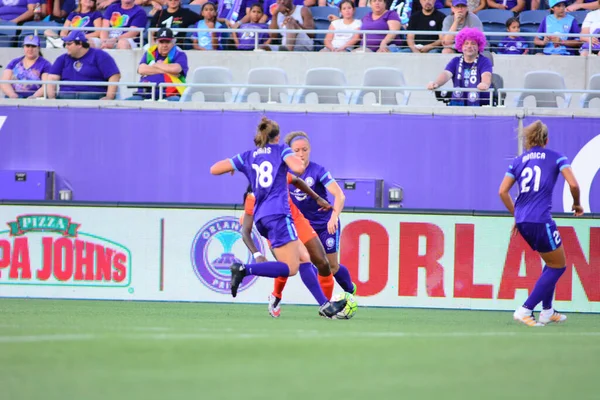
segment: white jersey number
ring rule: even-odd
[[[534,180],[534,184],[533,189],[534,192],[538,192],[540,184],[541,178],[541,168],[538,166],[534,166],[533,168],[527,167],[522,171],[521,178],[523,179],[521,183],[521,193],[530,192],[530,187],[529,185],[532,179]]]
[[[273,178],[272,171],[273,173],[273,168],[272,164],[268,161],[263,161],[260,165],[252,164],[252,168],[256,171],[256,180],[255,187],[259,186],[263,188],[267,188],[271,186],[273,182]]]

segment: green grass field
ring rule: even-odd
[[[597,379],[600,362],[600,316],[570,314],[568,323],[540,328],[530,328],[512,323],[512,313],[436,310],[361,308],[351,321],[332,321],[317,317],[317,307],[283,306],[281,319],[271,319],[262,305],[0,299],[0,398],[4,400],[50,399],[300,399],[304,400],[337,399],[542,399],[600,399]]]

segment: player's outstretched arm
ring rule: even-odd
[[[210,169],[210,173],[214,175],[221,175],[227,173],[233,172],[235,170],[233,165],[230,159],[226,159],[219,161],[212,165]]]
[[[299,175],[303,174],[305,170],[305,166],[303,162],[299,157],[294,154],[291,154],[286,156],[285,160],[284,160],[289,169],[297,175]]]
[[[569,186],[573,199],[573,204],[572,209],[574,212],[575,216],[579,216],[583,215],[584,211],[580,204],[580,189],[577,181],[574,175],[571,167],[566,167],[561,170],[561,172],[566,181]]]
[[[514,185],[515,179],[509,176],[505,176],[500,186],[499,191],[499,195],[503,203],[509,212],[514,216],[514,204],[512,199],[509,193],[510,188]]]
[[[326,200],[322,198],[302,179],[291,174],[288,174],[289,182],[305,193],[311,198],[314,199],[321,208],[322,211],[327,211],[332,207]]]

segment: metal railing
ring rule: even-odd
[[[132,88],[139,88],[139,87],[152,89],[156,87],[156,83],[148,82],[121,82],[93,81],[65,81],[43,80],[29,80],[25,81],[19,80],[0,80],[0,84],[15,84],[40,85],[43,90],[43,95],[40,99],[47,99],[48,97],[47,90],[48,92],[48,85],[57,85],[57,89],[56,94],[58,95],[61,84],[67,86],[98,86],[105,87],[116,86],[119,88],[123,87]],[[156,100],[155,90],[151,90],[151,99]],[[116,97],[118,97],[118,92]]]
[[[91,32],[114,31],[121,31],[125,33],[130,32],[140,32],[137,37],[132,39],[139,39],[140,43],[140,47],[144,47],[144,36],[145,28],[118,28],[110,27],[106,28],[102,27],[87,27],[84,29],[77,27],[69,26],[71,27],[66,27],[59,25],[28,25],[0,25],[0,35],[9,36],[2,32],[11,31],[16,31],[15,34],[26,30],[26,32],[33,31],[37,36],[42,36],[46,30],[59,31],[66,30],[68,31],[81,30],[87,33]],[[0,40],[5,39],[0,37]]]

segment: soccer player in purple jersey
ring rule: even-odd
[[[296,157],[291,149],[286,144],[279,144],[280,137],[278,124],[264,117],[258,125],[258,131],[255,137],[256,148],[215,163],[210,170],[211,174],[218,175],[240,171],[248,178],[256,198],[254,213],[255,225],[262,236],[268,238],[277,261],[273,262],[263,262],[244,265],[237,262],[231,265],[231,296],[236,297],[238,288],[245,276],[254,275],[274,278],[292,276],[299,272],[302,280],[319,304],[319,314],[331,319],[346,306],[345,300],[330,303],[319,286],[314,267],[311,263],[300,263],[300,248],[296,231],[290,212],[287,178],[288,169],[298,174],[303,174],[305,167],[300,158]]]
[[[309,221],[317,233],[326,251],[331,270],[336,280],[345,292],[356,294],[356,286],[353,282],[347,268],[338,262],[339,241],[340,237],[339,216],[343,209],[346,196],[329,171],[320,165],[310,161],[310,155],[311,149],[308,135],[304,132],[293,132],[286,136],[285,141],[302,161],[305,168],[304,172],[299,175],[319,196],[331,203],[328,198],[328,192],[334,196],[333,208],[325,212],[321,211],[321,208],[317,202],[295,187],[290,186],[290,191],[294,203]]]
[[[584,211],[580,204],[580,190],[567,158],[559,153],[545,148],[548,142],[548,127],[539,120],[524,128],[525,152],[513,160],[500,186],[499,194],[505,206],[515,218],[514,234],[518,231],[532,249],[538,252],[546,264],[532,292],[523,305],[513,313],[514,319],[529,326],[541,326],[553,322],[564,322],[568,317],[555,311],[552,306],[552,302],[556,285],[566,268],[566,262],[560,234],[551,216],[552,194],[559,172],[563,175],[570,188],[573,199],[572,209],[575,216],[582,216]],[[518,181],[519,194],[514,205],[509,193],[509,189]],[[541,301],[543,308],[539,316],[539,322],[534,319],[533,310]]]

